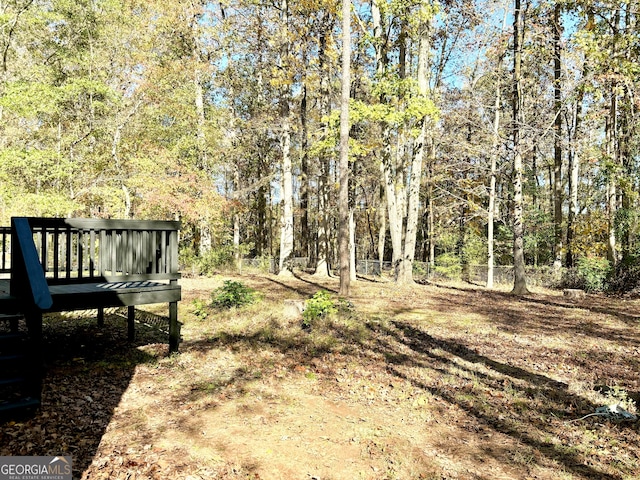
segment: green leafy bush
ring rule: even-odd
[[[633,292],[637,293],[640,289],[640,256],[636,255],[630,255],[617,265],[611,275],[609,282],[608,289],[613,292],[618,293],[624,293]]]
[[[212,303],[216,308],[226,308],[239,307],[253,303],[257,297],[255,290],[251,289],[240,282],[230,280],[226,280],[221,287],[214,290],[211,295]]]
[[[191,246],[181,248],[179,255],[181,270],[186,272],[191,276],[196,276],[200,275],[207,276],[211,276],[218,271],[231,269],[234,265],[233,247],[229,246],[222,246],[211,250],[201,255],[197,254]]]
[[[213,275],[217,271],[230,269],[234,264],[234,249],[232,245],[226,245],[215,248],[197,257],[196,263],[199,274],[207,276]]]
[[[452,252],[444,253],[436,257],[434,273],[437,277],[453,280],[460,278],[462,271],[462,267],[459,256]]]
[[[306,327],[310,326],[312,322],[322,317],[330,314],[336,311],[336,307],[328,292],[323,290],[316,292],[313,297],[305,302],[305,309],[303,313],[303,325]]]
[[[201,320],[206,319],[208,315],[207,306],[203,300],[199,299],[194,299],[192,303],[194,317],[195,316]]]
[[[610,272],[610,263],[606,258],[598,257],[581,257],[577,259],[576,266],[565,273],[562,279],[562,286],[566,288],[575,288],[582,289],[589,292],[601,291],[605,288],[607,277]]]
[[[412,272],[414,276],[414,277],[421,278],[425,278],[429,276],[429,272],[428,263],[422,262],[416,262],[414,261],[412,265]]]

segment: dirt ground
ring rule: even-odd
[[[285,278],[261,274],[182,280],[183,296],[179,313],[183,324],[180,354],[168,356],[165,335],[148,319],[139,324],[136,344],[126,343],[126,321],[114,312],[107,316],[106,328],[99,329],[91,315],[71,315],[48,318],[45,325],[47,374],[41,409],[34,418],[1,424],[0,455],[73,455],[74,478],[91,479],[485,479],[640,479],[640,438],[636,421],[593,415],[598,407],[617,404],[633,414],[639,397],[640,301],[591,295],[582,300],[566,299],[561,292],[537,291],[524,298],[471,285],[415,285],[407,288],[373,278],[356,282],[349,302],[338,302],[336,279],[320,279],[304,274]],[[301,319],[282,306],[285,299],[306,299],[324,289],[342,306],[337,313],[303,328]],[[246,307],[221,312],[208,306],[211,292],[230,277],[257,290],[261,299]]]

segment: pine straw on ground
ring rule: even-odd
[[[61,316],[48,318],[45,326],[47,371],[42,408],[33,419],[1,425],[0,455],[73,455],[74,478],[91,479],[518,479],[628,479],[640,477],[640,439],[637,422],[615,422],[596,415],[581,419],[600,406],[620,402],[632,412],[639,395],[638,370],[640,302],[592,295],[576,303],[555,292],[539,292],[520,298],[470,285],[417,285],[405,288],[371,278],[355,283],[351,300],[336,315],[313,322],[310,330],[301,328],[300,318],[282,313],[284,299],[307,299],[323,288],[337,298],[337,280],[308,276],[282,277],[256,274],[233,278],[255,288],[263,299],[251,306],[223,312],[206,307],[212,290],[229,277],[182,280],[184,297],[180,307],[184,339],[178,355],[168,356],[165,337],[157,328],[139,325],[136,344],[127,344],[125,320],[114,313],[100,330],[91,317]]]

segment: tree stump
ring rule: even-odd
[[[301,319],[303,313],[305,309],[305,300],[293,299],[285,299],[283,303],[284,303],[283,313],[285,318],[296,319]]]
[[[587,296],[586,295],[585,291],[580,289],[564,289],[563,292],[564,297],[569,298],[567,299],[578,300],[583,299]]]

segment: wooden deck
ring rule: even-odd
[[[102,307],[133,306],[147,304],[178,302],[181,298],[181,289],[179,285],[147,281],[134,281],[130,282],[107,282],[60,285],[53,285],[49,288],[53,302],[50,311],[77,310],[95,308],[98,302]]]
[[[180,340],[177,303],[181,300],[180,274],[178,270],[178,233],[181,223],[174,221],[151,221],[43,218],[12,218],[10,228],[0,227],[0,322],[0,416],[26,410],[31,411],[39,406],[42,388],[42,347],[43,313],[79,310],[97,310],[97,324],[103,327],[105,307],[127,307],[127,332],[129,340],[135,339],[135,306],[166,303],[168,307],[168,340],[170,352],[177,352]],[[20,326],[23,319],[26,330]]]
[[[169,307],[169,344],[171,352],[178,350],[180,326],[177,317],[177,302],[181,300],[177,255],[179,222],[163,221],[34,218],[12,219],[11,239],[7,239],[6,230],[2,238],[2,248],[11,247],[10,256],[3,252],[0,273],[0,313],[13,313],[20,311],[33,315],[38,313],[98,309],[98,321],[101,323],[103,308],[129,306],[129,334],[133,336],[133,307],[140,305],[167,303]]]

